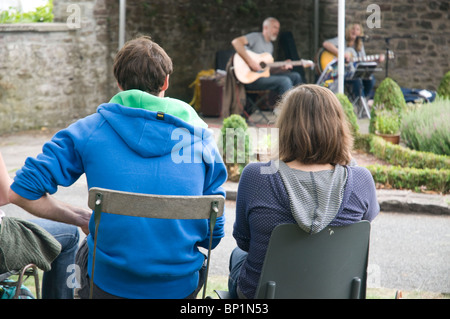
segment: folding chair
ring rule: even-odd
[[[338,85],[337,78],[338,80],[337,67],[337,59],[333,60],[327,64],[321,73],[316,82],[317,85],[323,86],[329,88],[333,93],[337,93],[338,89]]]
[[[242,106],[238,98],[239,108],[243,116],[250,122],[250,115],[253,113],[259,113],[261,116],[261,120],[265,120],[267,124],[270,122],[269,118],[264,114],[261,106],[271,104],[270,101],[271,90],[249,90],[245,88],[245,84],[239,81],[235,74],[234,55],[237,54],[235,50],[224,50],[216,52],[216,68],[221,69],[224,67],[224,61],[227,61],[226,64],[230,63],[229,69],[225,66],[227,73],[231,73],[230,76],[232,76],[235,84],[235,90],[237,91],[239,86],[241,86],[245,89],[246,97],[246,104]]]
[[[245,107],[246,113],[249,117],[252,113],[257,113],[261,115],[261,120],[264,119],[268,124],[270,121],[264,113],[262,107],[263,105],[267,105],[269,100],[271,91],[269,90],[250,90],[246,89],[247,103]]]
[[[257,299],[326,299],[330,298],[337,299],[364,299],[366,295],[366,287],[370,229],[370,224],[367,220],[346,226],[338,227],[327,227],[319,233],[311,235],[303,231],[295,224],[285,224],[277,226],[272,233],[261,274],[255,297]],[[228,292],[216,292],[220,298],[229,298]]]
[[[158,195],[134,193],[97,188],[90,188],[89,193],[88,206],[94,210],[95,231],[94,236],[94,244],[92,268],[92,274],[90,280],[90,298],[92,298],[93,294],[96,249],[98,236],[98,229],[100,222],[102,213],[116,214],[129,216],[153,218],[164,219],[210,219],[210,235],[207,260],[206,276],[203,291],[203,299],[205,298],[212,246],[212,237],[213,231],[217,218],[223,215],[225,198],[219,195],[189,196]]]
[[[37,266],[33,264],[28,264],[21,269],[8,272],[0,275],[0,285],[12,287],[16,287],[15,294],[12,299],[18,299],[21,292],[21,288],[25,280],[30,276],[34,277],[36,296],[37,299],[40,299],[40,286]],[[11,277],[16,275],[18,275],[17,280],[12,280]]]

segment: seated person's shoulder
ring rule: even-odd
[[[258,178],[259,175],[267,177],[268,176],[273,175],[267,173],[269,168],[274,166],[276,164],[272,161],[268,161],[270,162],[252,162],[245,166],[245,167],[242,172],[242,176],[246,175],[244,176],[251,178]],[[273,169],[273,173],[277,172]]]
[[[352,179],[356,182],[364,183],[368,181],[373,181],[373,178],[371,173],[366,167],[358,166],[347,166],[348,170],[350,171],[352,175]]]

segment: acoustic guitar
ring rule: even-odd
[[[248,55],[260,64],[262,70],[257,72],[252,70],[245,61],[238,53],[234,54],[233,60],[234,72],[237,79],[239,81],[243,84],[248,84],[252,83],[258,79],[262,77],[269,77],[271,68],[281,67],[285,65],[300,66],[309,67],[314,65],[313,61],[308,60],[290,61],[274,62],[274,59],[271,54],[267,53],[262,53],[260,54],[247,50]]]
[[[317,66],[316,70],[320,75],[323,71],[332,61],[337,59],[337,56],[322,47],[318,52],[316,56]],[[357,57],[356,50],[349,48],[348,50],[354,58],[349,61],[353,63],[362,62],[372,62],[376,61],[380,58],[381,54],[372,55],[368,55],[364,57]],[[394,55],[393,51],[388,51],[388,59],[393,59]]]

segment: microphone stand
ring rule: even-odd
[[[388,76],[388,70],[389,52],[390,48],[389,47],[389,43],[392,38],[386,37],[388,38],[385,38],[386,47],[385,64],[385,78],[389,77]]]
[[[400,36],[386,37],[385,39],[386,47],[385,64],[386,74],[385,72],[385,77],[388,77],[388,67],[389,55],[390,47],[389,49],[390,40],[393,39],[404,39],[413,38],[416,36],[412,35],[408,35],[404,36]]]

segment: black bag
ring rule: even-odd
[[[423,89],[419,89],[401,88],[403,94],[406,102],[410,102],[414,103],[419,102],[433,102],[436,96],[436,92]]]

